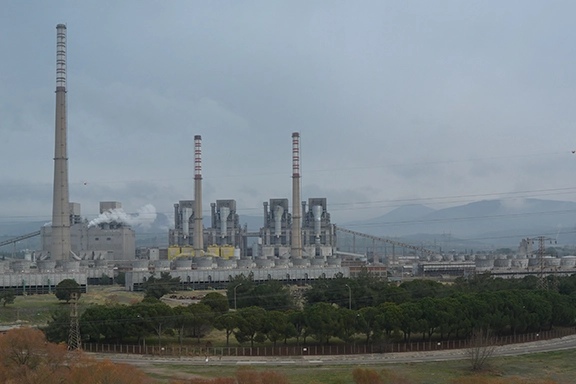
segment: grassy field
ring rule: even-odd
[[[405,378],[407,383],[424,384],[434,384],[457,383],[462,380],[477,378],[487,383],[492,379],[500,379],[499,383],[509,382],[513,378],[520,378],[524,379],[523,383],[549,383],[576,383],[576,366],[574,362],[576,358],[576,350],[562,351],[492,359],[489,369],[482,373],[475,373],[470,371],[469,364],[466,360],[444,362],[362,365],[362,368],[374,369],[380,372],[385,369],[395,377]],[[275,366],[267,364],[266,369],[282,373],[289,378],[291,384],[353,384],[352,373],[355,366],[334,366],[320,365],[308,367],[279,365]],[[150,376],[163,383],[169,383],[172,378],[184,379],[195,377],[211,378],[216,377],[232,377],[238,368],[233,366],[220,366],[154,365],[144,369]],[[262,365],[253,369],[263,370]]]

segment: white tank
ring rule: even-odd
[[[465,260],[468,261],[475,261],[477,257],[475,254],[468,254],[470,255],[465,255]]]
[[[257,268],[270,268],[274,266],[274,261],[270,259],[255,259],[254,261],[256,265]]]
[[[274,260],[275,268],[287,268],[289,265],[289,259],[283,258],[278,258]]]
[[[233,253],[233,258],[236,259],[240,259],[241,254],[240,249],[241,248],[235,247]]]
[[[5,261],[0,261],[0,274],[1,274],[9,270],[10,269],[10,265],[9,262]]]
[[[323,258],[314,258],[310,260],[310,265],[313,266],[319,267],[320,266],[324,266],[325,264],[325,262]]]
[[[539,259],[537,258],[529,258],[528,261],[528,266],[530,267],[534,267],[539,266]]]
[[[545,257],[544,260],[544,265],[547,267],[559,267],[561,263],[561,259],[553,257]]]
[[[78,261],[59,261],[58,264],[61,269],[65,272],[79,272],[80,268],[80,262]]]
[[[291,259],[293,267],[306,267],[310,266],[310,261],[307,259],[301,258],[303,259]]]
[[[188,259],[177,259],[172,262],[172,265],[173,269],[178,270],[191,270],[192,266],[192,260]]]
[[[213,263],[213,259],[210,257],[195,257],[194,259],[194,263],[197,269],[212,269]]]
[[[238,268],[251,268],[253,263],[253,260],[248,258],[243,258],[245,259],[240,258],[242,259],[237,260],[237,264]]]
[[[576,265],[576,256],[565,256],[561,258],[561,266],[566,267],[575,267]]]
[[[490,259],[476,259],[475,262],[476,268],[481,269],[490,269],[494,267],[494,260]]]
[[[54,272],[56,268],[56,261],[46,260],[42,260],[44,261],[38,261],[36,262],[38,270],[38,271],[43,273],[48,272]]]
[[[237,260],[233,259],[229,259],[219,258],[215,261],[217,261],[217,267],[221,269],[230,269],[235,268],[237,264]]]
[[[328,257],[327,260],[327,265],[333,267],[340,267],[341,265],[342,259],[337,257]]]
[[[171,261],[169,260],[154,260],[152,264],[155,270],[158,271],[166,271],[170,270]]]
[[[465,255],[461,254],[456,254],[458,255],[454,255],[454,261],[458,262],[462,262],[465,261]]]
[[[519,268],[524,269],[528,267],[528,259],[524,258],[522,259],[513,259],[511,262],[511,264],[513,268]]]
[[[510,268],[511,266],[511,260],[509,259],[498,259],[494,260],[494,267],[499,268]]]
[[[447,262],[451,262],[454,261],[454,255],[450,254],[445,254],[441,256],[443,261]]]
[[[18,260],[16,261],[12,261],[10,264],[11,270],[17,273],[26,273],[30,272],[31,261],[25,260]]]

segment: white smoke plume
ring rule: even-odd
[[[89,222],[88,226],[90,227],[99,225],[105,223],[113,223],[111,222],[122,223],[131,226],[137,226],[150,227],[157,217],[156,209],[151,203],[139,208],[137,213],[133,214],[128,214],[121,208],[109,210],[101,214],[96,218]]]

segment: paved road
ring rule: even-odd
[[[115,362],[122,362],[137,366],[144,366],[152,364],[191,365],[264,365],[272,366],[277,365],[346,365],[419,362],[459,360],[468,358],[466,350],[445,350],[441,351],[415,352],[357,355],[305,356],[283,357],[261,357],[237,356],[211,357],[206,361],[204,357],[162,357],[146,355],[114,354],[88,353],[98,358],[111,360]],[[500,346],[495,348],[493,356],[507,356],[563,350],[576,349],[576,335],[570,335],[563,338]]]

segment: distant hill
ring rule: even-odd
[[[482,243],[498,245],[517,245],[522,238],[542,235],[557,238],[560,244],[576,244],[575,228],[576,224],[576,202],[535,199],[516,199],[514,200],[486,200],[438,210],[428,208],[428,212],[420,206],[411,206],[401,207],[382,216],[372,219],[342,224],[343,227],[379,236],[394,237],[434,235],[438,238],[448,235],[454,239],[459,238]]]

